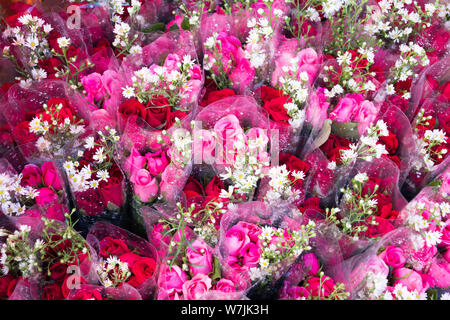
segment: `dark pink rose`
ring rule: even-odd
[[[388,246],[379,256],[386,264],[393,267],[394,268],[399,268],[403,267],[406,261],[406,259],[403,253],[402,249],[399,248],[394,246]]]
[[[219,291],[228,293],[231,292],[235,292],[236,290],[235,285],[231,280],[225,279],[221,279],[216,283],[215,288],[215,289]]]
[[[41,169],[37,166],[33,164],[27,164],[22,171],[22,174],[21,185],[25,187],[28,186],[34,187],[38,187],[42,182]]]
[[[43,180],[45,185],[49,187],[51,187],[57,190],[61,190],[62,188],[60,180],[53,162],[49,161],[46,161],[41,167]]]
[[[189,263],[190,269],[193,275],[200,273],[207,275],[214,269],[212,265],[213,261],[211,250],[207,244],[202,239],[197,239],[187,248],[186,253],[186,257]]]
[[[38,206],[42,206],[52,204],[57,202],[58,198],[57,194],[51,189],[46,187],[38,190],[38,195],[35,199],[36,202]]]
[[[199,273],[191,279],[185,282],[182,287],[183,291],[183,296],[185,300],[196,300],[208,292],[208,290],[212,287],[211,280],[209,277],[201,273]]]
[[[307,253],[309,254],[305,254],[303,258],[303,262],[306,272],[307,270],[308,275],[313,276],[318,272],[320,265],[319,267],[319,263],[316,257],[313,253]]]

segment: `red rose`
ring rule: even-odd
[[[410,103],[401,96],[395,95],[391,95],[387,97],[387,101],[388,101],[395,106],[399,107],[398,108],[404,112],[408,109],[408,103]]]
[[[63,108],[71,108],[71,107],[67,99],[63,98],[54,97],[56,98],[51,98],[47,103],[48,107],[55,107],[59,105],[62,105]]]
[[[169,129],[175,123],[175,119],[177,118],[181,120],[182,119],[188,115],[186,113],[179,110],[176,110],[171,112],[167,119],[166,125],[165,125],[164,129]]]
[[[0,86],[0,90],[6,95],[8,91],[15,83],[13,82],[6,82],[4,83]]]
[[[185,194],[187,198],[201,196],[203,196],[205,192],[202,186],[196,179],[191,176],[190,176],[183,189],[183,193]]]
[[[104,207],[111,203],[118,207],[122,206],[124,202],[124,194],[123,189],[122,180],[120,180],[116,177],[110,176],[107,182],[103,181],[99,184],[99,191]]]
[[[223,99],[227,97],[234,96],[235,92],[231,89],[225,88],[227,89],[219,90],[207,90],[207,91],[199,105],[203,107],[208,105],[216,101]]]
[[[290,118],[286,110],[283,105],[291,101],[291,99],[287,96],[281,96],[283,97],[278,97],[270,100],[264,103],[263,107],[269,114],[274,121],[281,124],[285,125],[289,125],[289,122]]]
[[[395,228],[389,220],[384,219],[377,216],[373,216],[377,224],[378,225],[374,225],[370,222],[372,221],[372,217],[367,218],[365,223],[362,223],[368,227],[367,231],[364,232],[363,235],[368,238],[376,238],[382,236],[387,233],[395,229]]]
[[[58,262],[56,262],[50,266],[49,270],[51,274],[50,275],[50,279],[57,281],[61,281],[62,280],[66,277],[67,273],[66,274],[67,268],[67,264]]]
[[[24,144],[36,141],[38,138],[35,134],[30,132],[30,122],[28,121],[23,121],[13,128],[13,134],[15,138],[19,144]]]
[[[62,285],[61,288],[62,294],[64,298],[67,298],[71,290],[74,289],[76,284],[85,284],[87,283],[85,279],[83,277],[79,277],[75,278],[70,275],[68,275],[64,280]],[[80,281],[78,282],[74,282],[78,280]]]
[[[148,124],[153,128],[159,128],[164,125],[165,125],[167,121],[170,116],[171,108],[169,102],[167,98],[162,96],[157,96],[152,98],[149,102],[146,107],[147,113],[145,119]]]
[[[445,131],[448,136],[450,136],[450,113],[446,112],[447,113],[440,113],[438,114],[439,128]]]
[[[99,254],[104,258],[106,258],[110,256],[110,255],[115,256],[120,256],[131,251],[123,240],[113,238],[108,236],[102,239],[99,244],[100,249],[99,250]]]
[[[450,81],[449,81],[442,85],[440,89],[441,93],[439,99],[443,101],[449,101],[450,99]]]
[[[331,160],[331,158],[339,158],[340,156],[340,150],[345,149],[347,149],[351,143],[351,141],[342,137],[337,136],[333,134],[330,134],[326,142],[321,146],[320,147],[321,151],[324,152],[325,156],[332,161],[336,161],[335,160]]]
[[[7,275],[5,276],[1,276],[0,279],[0,299],[6,299],[11,296],[14,290],[17,283],[18,279],[14,277],[11,275]]]
[[[208,184],[205,189],[205,192],[207,196],[219,196],[220,193],[222,189],[225,189],[225,186],[223,182],[219,177],[215,176],[214,176],[210,182]]]
[[[127,119],[132,116],[139,116],[145,120],[147,112],[144,105],[136,99],[128,99],[119,106],[119,113],[126,119]]]
[[[389,131],[389,135],[387,136],[383,136],[379,137],[379,142],[380,140],[381,144],[385,145],[386,149],[389,153],[390,154],[395,154],[396,150],[397,152],[398,145],[398,141],[395,135]]]
[[[260,96],[260,98],[264,104],[268,101],[269,101],[275,98],[281,97],[284,95],[283,94],[282,90],[278,90],[273,88],[269,86],[261,86],[258,90],[257,88],[256,94]]]
[[[287,170],[292,171],[302,171],[306,174],[309,170],[311,166],[307,163],[292,155],[288,154],[280,153],[279,156],[280,165],[286,165]]]
[[[61,70],[63,65],[63,64],[60,59],[53,58],[50,58],[46,59],[39,59],[38,62],[39,66],[46,71],[48,76],[46,77],[49,79],[57,79],[55,75],[57,71]]]
[[[70,297],[70,300],[103,300],[102,294],[101,292],[102,288],[100,287],[95,288],[89,285],[87,285],[82,288],[78,290],[76,290],[74,294]]]
[[[130,269],[134,276],[135,277],[134,286],[139,286],[149,278],[153,276],[155,272],[156,268],[156,262],[153,258],[145,257],[138,257],[140,258],[136,259]]]
[[[61,288],[58,284],[51,284],[53,285],[49,285],[43,288],[42,293],[42,299],[45,300],[63,300],[64,298]]]
[[[398,217],[399,213],[398,211],[392,210],[392,203],[390,203],[381,207],[381,209],[379,206],[378,215],[379,217],[385,219],[390,220],[394,220]]]
[[[92,216],[101,214],[105,208],[102,204],[102,199],[98,190],[96,189],[89,189],[82,192],[75,192],[75,198],[76,202],[79,209],[84,211],[86,215]]]

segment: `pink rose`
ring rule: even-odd
[[[289,288],[284,292],[283,293],[281,297],[283,299],[288,299],[297,300],[303,298],[307,298],[310,296],[310,292],[305,288],[303,287],[295,286]]]
[[[177,65],[180,61],[181,62],[179,57],[175,54],[168,54],[164,62],[164,65],[163,65],[167,70],[169,72],[174,70],[178,70],[178,67]]]
[[[227,293],[234,292],[236,291],[235,285],[231,280],[225,279],[221,279],[216,283],[215,287],[215,291],[216,290]]]
[[[89,101],[93,103],[94,103],[95,100],[99,100],[103,97],[104,93],[103,85],[102,81],[102,77],[100,74],[96,73],[92,73],[88,75],[81,78],[81,82],[88,96]]]
[[[211,131],[202,129],[195,132],[194,137],[193,147],[194,159],[194,163],[202,163],[204,162],[208,164],[212,164],[214,159],[216,144],[216,140]]]
[[[181,293],[182,291],[183,284],[187,281],[187,274],[179,267],[175,265],[172,266],[167,268],[165,272],[165,281],[166,289],[170,292],[177,291],[175,292]]]
[[[366,100],[361,103],[356,115],[353,119],[355,122],[359,122],[358,130],[361,135],[365,133],[366,129],[373,123],[376,118],[378,111],[378,110],[372,102]]]
[[[399,269],[395,269],[393,273],[393,277],[396,278],[394,285],[401,284],[407,287],[408,291],[412,291],[415,290],[419,293],[423,292],[425,288],[424,289],[422,278],[419,273],[418,273],[411,269],[405,268],[397,268]]]
[[[445,173],[443,175],[441,179],[442,179],[442,181],[440,189],[440,193],[444,196],[446,196],[450,194],[450,169],[447,169]]]
[[[154,153],[148,153],[144,156],[147,160],[147,167],[152,176],[155,176],[163,172],[169,163],[165,153],[161,149]]]
[[[46,186],[51,187],[57,190],[61,190],[62,188],[60,180],[53,162],[49,161],[48,161],[44,163],[43,163],[41,168],[42,172],[43,181]]]
[[[241,92],[245,91],[249,87],[252,82],[255,75],[255,70],[247,59],[241,59],[239,63],[229,76],[229,77],[233,83],[233,88]]]
[[[320,295],[322,297],[326,297],[330,295],[334,290],[335,283],[334,282],[330,277],[325,277],[321,279],[318,277],[312,277],[307,280],[307,285],[306,289],[310,292],[311,295],[316,297]]]
[[[65,221],[65,217],[64,214],[68,212],[68,211],[67,207],[61,204],[56,204],[47,209],[47,210],[46,214],[49,219],[52,219],[61,221]]]
[[[243,221],[239,221],[237,225],[238,225],[243,229],[245,230],[250,240],[256,243],[259,243],[259,236],[262,232],[262,229],[258,226],[254,224]]]
[[[36,202],[38,206],[43,206],[56,203],[58,199],[58,198],[57,194],[51,189],[46,187],[38,190],[38,195],[35,199]]]
[[[134,190],[136,194],[142,202],[148,202],[156,196],[158,192],[158,184],[155,178],[152,178],[151,174],[147,170],[143,169],[139,169],[136,173],[134,181]]]
[[[144,156],[142,156],[133,146],[133,148],[130,155],[126,160],[124,164],[124,167],[126,171],[130,174],[130,181],[134,183],[135,181],[135,176],[136,172],[144,167],[145,163],[146,160]]]
[[[450,285],[450,271],[448,267],[448,263],[439,264],[435,262],[431,263],[431,264],[427,274],[433,278],[435,282],[435,286],[443,288],[449,287]]]
[[[240,125],[238,118],[234,115],[230,114],[218,120],[214,126],[214,130],[217,134],[221,142],[225,141],[232,140],[238,135],[243,134],[243,130]]]
[[[315,128],[321,128],[324,122],[328,116],[327,112],[330,105],[324,93],[324,88],[319,88],[311,94],[310,99],[309,105],[306,110],[306,120]]]
[[[169,32],[171,27],[174,25],[177,25],[180,31],[181,29],[182,31],[182,27],[181,25],[183,20],[183,16],[181,15],[175,15],[175,19],[169,22],[166,27],[166,31]]]
[[[319,59],[317,54],[315,50],[311,48],[307,48],[298,52],[297,56],[298,64],[298,70],[299,74],[302,72],[306,72],[308,75],[309,80],[309,84],[312,85],[314,81],[316,75],[317,75],[319,63]]]
[[[108,126],[113,129],[116,125],[116,120],[110,114],[107,110],[103,109],[96,109],[98,110],[93,110],[91,113],[91,123],[94,125],[95,131],[101,131],[105,130],[105,127]]]
[[[202,296],[208,292],[212,285],[211,283],[211,279],[207,276],[201,273],[196,274],[191,280],[186,281],[183,285],[182,290],[183,288],[183,296],[185,300],[198,300]]]
[[[316,275],[319,269],[319,263],[316,257],[313,253],[307,253],[309,254],[305,254],[303,258],[303,262],[306,272],[307,270],[308,275],[312,276]]]
[[[267,131],[266,129],[256,128],[252,128],[246,133],[248,140],[254,140],[252,141],[258,140],[261,142],[258,146],[259,152],[265,151],[268,143],[269,139],[266,133]]]
[[[415,268],[415,269],[420,270],[421,270],[431,263],[434,257],[437,252],[437,248],[434,246],[428,246],[424,245],[421,249],[413,251],[410,254],[410,259],[414,262]]]
[[[41,169],[37,166],[33,164],[28,164],[23,168],[22,173],[22,178],[20,182],[21,185],[25,187],[27,186],[34,187],[38,187],[42,182]]]
[[[190,270],[194,276],[200,273],[207,275],[213,270],[212,261],[213,260],[211,251],[208,245],[201,239],[197,239],[187,248],[186,253],[186,257],[189,263]]]
[[[154,225],[150,234],[150,239],[155,246],[159,248],[160,247],[164,244],[169,244],[171,237],[167,235],[163,235],[163,233],[167,232],[168,229],[163,222],[161,222]]]
[[[292,60],[295,56],[295,53],[298,47],[297,39],[285,39],[281,44],[277,52],[278,55],[275,61],[275,69],[272,75],[271,83],[273,87],[277,87],[278,85],[279,78],[286,74],[282,67],[291,66]]]
[[[250,242],[251,243],[247,243],[240,251],[240,255],[244,258],[242,262],[244,267],[250,268],[257,267],[258,265],[261,254],[261,249],[257,244]]]
[[[353,114],[359,110],[359,106],[358,102],[354,99],[350,97],[346,96],[346,97],[340,99],[337,105],[331,113],[330,112],[329,118],[337,122],[348,122],[352,121]]]
[[[447,219],[445,223],[445,225],[442,231],[442,234],[441,243],[445,245],[450,245],[450,219]]]
[[[196,102],[202,88],[202,82],[197,79],[193,79],[195,80],[190,80],[187,82],[185,87],[181,90],[181,95],[182,93],[183,97],[180,102],[180,106],[186,107],[190,104]]]
[[[403,267],[406,261],[406,259],[403,253],[402,249],[394,246],[388,246],[379,256],[386,264],[393,267],[394,268],[399,268]]]
[[[238,223],[227,231],[225,238],[224,245],[229,255],[236,256],[240,253],[241,249],[245,247],[246,244],[250,243],[250,239],[247,233],[247,229],[244,228]]]

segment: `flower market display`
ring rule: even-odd
[[[0,5],[0,300],[450,300],[450,129],[450,3],[445,0],[204,0],[91,0],[25,1],[9,0]]]

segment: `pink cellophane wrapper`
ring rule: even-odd
[[[97,222],[90,230],[86,240],[98,254],[99,250],[99,244],[102,239],[106,237],[110,237],[124,241],[130,249],[141,256],[152,258],[155,260],[156,266],[154,273],[154,275],[145,280],[137,289],[143,299],[151,299],[154,297],[158,271],[160,263],[157,251],[153,245],[144,239],[125,230],[111,224],[103,222]]]
[[[64,158],[64,153],[72,148],[76,148],[80,142],[79,138],[89,134],[90,110],[88,103],[82,103],[83,100],[78,99],[78,94],[64,82],[59,80],[43,80],[45,81],[35,82],[27,89],[22,88],[17,84],[10,88],[8,92],[8,104],[3,106],[3,113],[11,128],[14,128],[24,121],[30,121],[30,113],[43,112],[43,104],[45,104],[52,98],[63,98],[68,101],[77,117],[84,120],[84,123],[87,127],[84,133],[65,142],[61,149],[57,150],[57,154],[53,154],[54,160],[60,160]],[[13,129],[13,133],[17,143],[18,143],[25,158],[31,162],[36,161],[45,161],[50,155],[39,152],[34,141],[21,143],[15,130]]]

